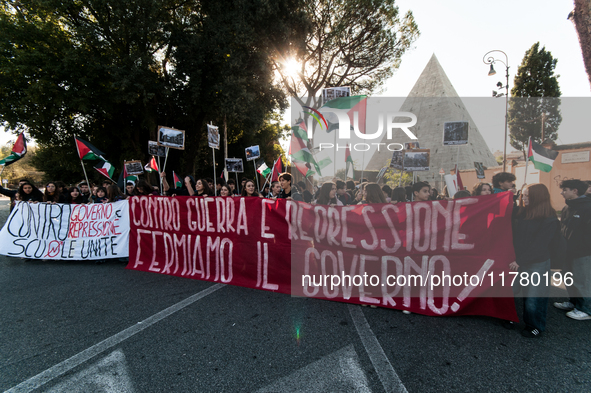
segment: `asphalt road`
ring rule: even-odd
[[[438,392],[492,391],[515,392],[551,391],[584,392],[591,391],[591,321],[575,321],[564,316],[564,312],[550,306],[547,332],[540,339],[524,339],[517,330],[506,330],[492,317],[429,317],[380,308],[375,309],[336,302],[299,298],[262,291],[124,269],[125,263],[113,261],[98,265],[91,262],[34,261],[0,256],[0,390],[53,392]],[[8,201],[0,200],[0,222],[4,222],[8,212]],[[563,290],[554,288],[553,296],[565,296]]]

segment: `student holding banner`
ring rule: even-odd
[[[158,194],[148,182],[144,180],[139,180],[135,187],[134,191],[134,195],[139,195],[137,196],[146,195],[158,195]]]
[[[76,187],[71,187],[68,191],[68,195],[66,201],[67,204],[82,204],[83,202],[83,198],[82,193],[81,193],[79,188],[75,186]]]
[[[218,196],[224,197],[233,196],[230,189],[228,185],[225,184],[221,186],[220,191],[220,195]]]
[[[247,180],[244,185],[241,196],[246,197],[263,197],[256,190],[256,186],[253,180]]]
[[[326,182],[321,186],[318,197],[315,204],[322,205],[328,205],[343,206],[343,204],[336,196],[337,191],[337,187],[335,183],[331,182]]]
[[[271,183],[270,192],[267,198],[271,198],[275,199],[278,198],[280,193],[281,193],[281,186],[279,182],[280,181],[274,181]]]
[[[413,197],[413,201],[425,201],[423,202],[429,201],[430,195],[430,186],[428,183],[424,182],[418,182],[414,184],[413,184],[412,188],[414,199]]]
[[[290,173],[284,172],[279,175],[278,179],[280,183],[282,190],[278,197],[278,198],[285,199],[291,199],[292,177]]]
[[[492,186],[488,183],[480,182],[475,184],[473,188],[472,193],[473,196],[488,195],[492,194],[493,192]]]
[[[494,188],[492,193],[498,193],[507,191],[511,191],[514,186],[515,186],[514,182],[517,178],[511,173],[505,172],[501,172],[494,175],[492,179]]]
[[[43,201],[45,202],[52,203],[56,203],[60,202],[59,199],[60,195],[57,189],[57,187],[56,183],[52,182],[48,182],[45,186],[44,196]]]
[[[514,211],[513,232],[513,243],[515,251],[516,260],[509,265],[511,270],[520,272],[520,276],[514,281],[514,291],[521,289],[524,299],[523,316],[526,327],[520,334],[527,338],[538,338],[545,330],[549,291],[549,287],[544,284],[543,275],[550,271],[550,247],[555,236],[561,236],[559,230],[559,222],[552,207],[549,192],[546,186],[542,184],[531,184],[524,189],[519,200],[519,207]],[[541,280],[534,286],[537,275]],[[522,279],[527,276],[527,280]]]
[[[185,184],[187,188],[188,192],[190,196],[214,196],[214,195],[206,179],[200,179],[195,182],[195,188],[194,190],[189,176],[185,177]]]
[[[122,192],[120,188],[115,184],[112,184],[107,187],[107,198],[109,202],[116,202],[127,199],[126,198],[126,197]]]
[[[392,190],[391,197],[391,203],[395,204],[398,203],[402,203],[407,202],[406,197],[406,190],[402,187],[397,187]]]
[[[385,199],[383,191],[377,183],[370,183],[365,186],[365,192],[366,196],[365,198],[368,204],[372,204],[387,203],[386,199]]]
[[[32,183],[26,182],[21,184],[18,190],[17,195],[17,200],[21,201],[36,202],[43,202],[44,196],[42,192],[36,187]]]

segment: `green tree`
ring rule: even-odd
[[[510,129],[510,142],[512,146],[526,154],[529,137],[539,143],[546,139],[557,140],[557,130],[562,120],[560,109],[560,89],[558,83],[558,75],[554,74],[557,62],[548,51],[537,42],[526,52],[514,80],[514,86],[511,91],[511,96],[508,117]]]
[[[407,185],[412,184],[413,177],[412,172],[402,172],[399,170],[389,168],[385,173],[383,177],[383,182],[388,185],[393,189],[399,185],[399,184],[403,187]],[[391,160],[386,163],[389,165]]]
[[[420,34],[411,11],[401,16],[394,0],[307,0],[306,11],[311,23],[304,42],[277,56],[275,60],[278,73],[288,94],[293,97],[308,96],[307,105],[324,87],[350,86],[355,94],[368,94],[379,88],[385,80],[389,78],[400,65],[402,55],[407,51]],[[296,74],[286,64],[292,56],[298,63],[298,69]]]
[[[147,140],[156,140],[157,125],[165,125],[186,131],[185,151],[170,150],[167,167],[187,174],[212,169],[211,151],[207,146],[206,123],[212,122],[219,126],[226,120],[231,140],[235,134],[256,133],[273,110],[286,108],[285,97],[281,87],[273,83],[273,65],[270,54],[284,49],[302,32],[305,25],[300,1],[242,0],[219,1],[209,0],[81,0],[66,2],[55,0],[34,0],[23,2],[0,0],[0,102],[0,124],[14,131],[25,129],[38,143],[44,157],[58,156],[62,159],[40,161],[39,165],[52,177],[74,176],[80,164],[76,157],[73,136],[78,135],[103,150],[111,163],[121,169],[123,160],[136,159],[147,160]]]
[[[577,33],[583,57],[584,64],[589,81],[591,85],[591,5],[591,1],[587,0],[574,0],[574,10],[567,17],[574,23]]]

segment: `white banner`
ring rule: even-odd
[[[100,203],[84,205],[76,205],[18,202],[0,232],[0,254],[9,256],[36,259],[87,260],[96,260],[128,257],[129,229],[130,231],[128,201],[120,201],[113,203]]]

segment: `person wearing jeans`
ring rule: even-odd
[[[519,273],[514,282],[514,290],[517,294],[520,288],[524,298],[523,317],[525,327],[521,334],[528,338],[537,338],[545,331],[549,289],[542,276],[550,271],[550,246],[555,236],[560,236],[558,219],[551,205],[549,192],[546,186],[542,184],[533,184],[526,187],[521,194],[518,208],[514,211],[513,230],[513,238],[516,260],[509,265],[510,269]]]
[[[591,320],[591,198],[585,195],[589,185],[581,180],[570,179],[563,181],[560,185],[566,205],[561,214],[561,229],[567,243],[567,273],[572,272],[573,284],[566,287],[570,298],[569,301],[553,303],[555,307],[567,311],[566,316],[576,320]]]

